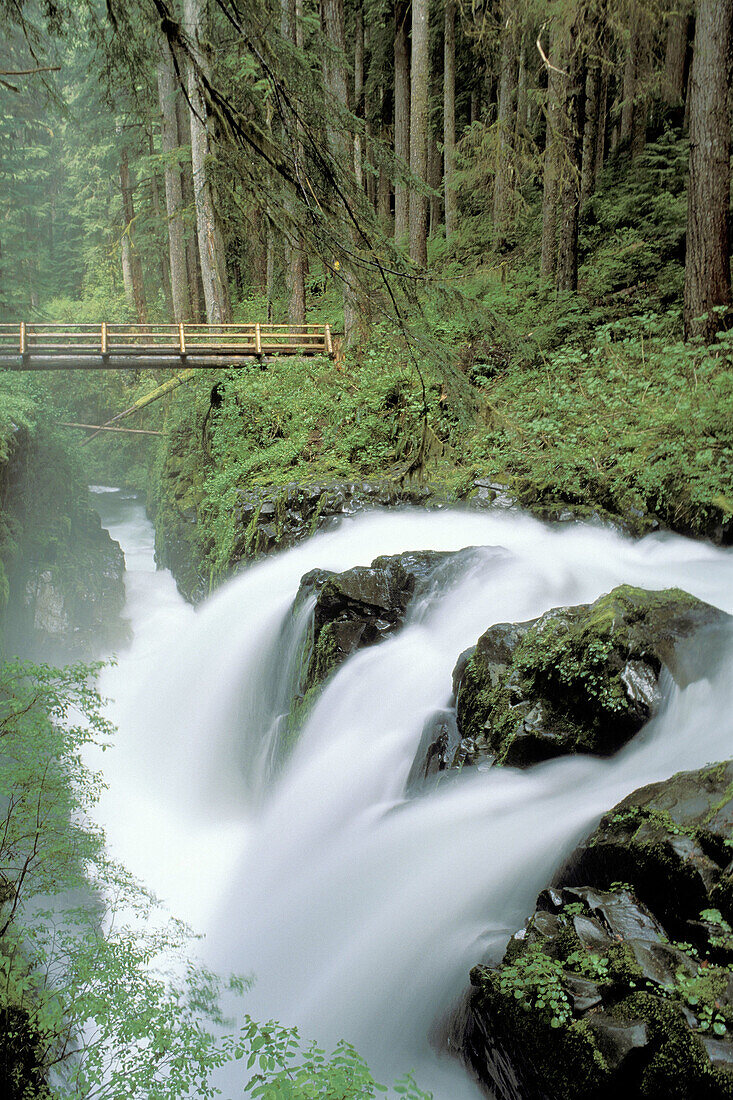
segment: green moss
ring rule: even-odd
[[[637,1097],[641,1100],[704,1100],[717,1100],[733,1096],[733,1079],[714,1070],[699,1039],[689,1028],[678,1006],[645,992],[638,992],[619,1002],[611,1012],[620,1019],[641,1019],[646,1023],[651,1035],[650,1056],[639,1077]]]
[[[288,714],[281,732],[278,750],[278,763],[282,764],[290,756],[311,713],[321,693],[321,685],[315,685],[306,691],[304,695],[294,701]]]
[[[294,700],[286,720],[285,729],[281,737],[280,759],[286,759],[298,740],[300,733],[321,693],[326,681],[343,656],[334,635],[333,623],[327,623],[321,628],[315,641],[311,635],[304,644],[301,660],[301,695]]]
[[[327,497],[327,492],[325,491],[319,496],[314,514],[310,524],[310,534],[311,536],[316,533],[320,519],[324,509]]]
[[[657,674],[664,659],[670,659],[676,639],[690,630],[706,606],[679,589],[653,592],[622,585],[592,604],[550,611],[528,627],[517,643],[506,671],[495,678],[491,640],[484,646],[481,638],[463,676],[458,701],[459,728],[464,737],[472,737],[501,764],[527,764],[559,753],[578,752],[606,755],[619,747],[642,725],[644,715],[629,696],[622,675],[628,662],[641,661]]]
[[[729,922],[733,923],[733,876],[729,874],[724,874],[716,884],[711,888],[709,897],[711,905],[717,907]]]
[[[258,526],[261,509],[261,503],[256,506],[251,519],[245,531],[243,542],[246,556],[254,556],[256,549],[256,542],[258,534]]]
[[[548,1016],[544,1005],[538,1010],[524,1008],[526,1001],[503,988],[500,977],[494,971],[484,970],[480,976],[474,971],[471,981],[478,982],[474,991],[475,1010],[492,1020],[492,1029],[510,1054],[516,1049],[518,1064],[525,1068],[535,1084],[541,1087],[543,1094],[560,1097],[564,1100],[583,1100],[603,1096],[608,1075],[605,1063],[590,1034],[580,1023],[552,1027],[552,1016]]]
[[[306,688],[321,687],[325,681],[342,657],[342,653],[335,636],[334,624],[326,623],[320,630],[314,646],[306,677]],[[324,586],[324,590],[332,583],[328,581]]]

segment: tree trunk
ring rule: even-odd
[[[690,111],[690,158],[684,300],[685,336],[700,336],[708,342],[725,323],[724,311],[714,312],[717,307],[731,306],[731,292],[729,220],[731,135],[728,108],[728,99],[731,73],[733,0],[699,0],[698,5],[689,93]]]
[[[173,308],[169,251],[161,250],[159,256],[160,274],[166,306],[166,315],[169,319],[173,317]],[[165,225],[167,231],[167,217],[164,221],[160,197],[160,189],[157,171],[153,166],[150,176],[150,195],[152,208],[156,224]],[[148,131],[148,148],[152,165],[155,154],[155,147],[152,129]]]
[[[364,144],[362,151],[362,169],[365,174],[363,185],[370,205],[376,212],[379,202],[376,165],[373,139],[374,129],[374,106],[371,98],[365,85],[363,92]],[[378,128],[380,137],[384,136],[382,122],[385,90],[382,83],[378,91],[379,110],[378,114],[380,122]],[[371,38],[369,26],[364,26],[364,46],[365,58],[371,47]],[[363,167],[366,163],[368,170]]]
[[[605,159],[606,145],[606,132],[608,117],[609,74],[604,65],[602,70],[598,114],[597,137],[595,156],[595,175],[593,189],[598,186]]]
[[[445,5],[444,32],[444,80],[443,84],[444,98],[443,108],[444,175],[445,230],[446,241],[450,241],[456,230],[457,220],[457,198],[453,184],[455,171],[454,162],[456,139],[455,95],[456,91],[455,50],[455,21],[456,7],[455,0],[446,0]]]
[[[413,176],[422,181],[427,181],[428,125],[429,57],[429,0],[412,0],[412,44],[410,94],[410,169]],[[410,190],[409,217],[410,259],[422,268],[427,265],[427,235],[428,197],[412,186]]]
[[[585,57],[583,46],[584,12],[582,8],[570,33],[570,61],[568,75],[565,80],[564,108],[562,114],[561,127],[563,147],[563,164],[559,200],[560,223],[558,237],[558,250],[556,284],[559,291],[573,291],[577,290],[578,264],[578,224],[580,204],[581,170],[584,97],[586,77]]]
[[[662,90],[665,103],[671,108],[678,108],[682,106],[684,98],[684,81],[688,31],[690,16],[689,11],[675,10],[669,13],[667,33],[664,76]]]
[[[435,136],[429,132],[428,141],[428,182],[435,193],[429,199],[429,233],[431,237],[436,234],[441,223],[441,200],[440,196],[442,177],[442,160]]]
[[[275,231],[271,220],[269,208],[268,208],[265,215],[266,225],[266,291],[267,313],[267,322],[272,324],[273,318],[274,285],[275,279]]]
[[[512,163],[514,124],[514,102],[517,80],[516,35],[514,0],[503,0],[502,11],[503,26],[502,31],[501,67],[497,124],[496,165],[493,200],[493,222],[495,243],[499,249],[505,248],[507,232],[511,214],[512,196]]]
[[[267,263],[265,213],[257,206],[252,213],[251,227],[247,235],[248,241],[248,250],[251,284],[264,294],[266,293],[266,269]]]
[[[182,214],[184,203],[180,168],[174,159],[179,148],[179,138],[176,114],[176,100],[177,88],[173,60],[167,42],[162,42],[160,59],[157,71],[158,94],[161,123],[161,145],[164,158],[164,181],[169,247],[169,254],[173,316],[176,324],[191,319],[191,307],[188,284],[185,232]]]
[[[641,14],[633,7],[629,32],[629,40],[624,67],[623,88],[619,140],[624,141],[631,138],[633,122],[640,44],[640,24]]]
[[[343,171],[351,171],[353,160],[350,138],[344,127],[344,118],[349,106],[348,86],[346,67],[346,47],[343,0],[320,0],[321,29],[325,42],[331,47],[323,55],[324,80],[327,92],[340,112],[340,118],[330,108],[328,114],[336,120],[336,125],[330,125],[328,133],[331,156]],[[354,274],[349,264],[344,261],[341,265],[343,287],[345,344],[349,346],[356,339],[358,318],[357,303],[357,290]],[[350,231],[349,247],[353,248],[355,243],[353,232]]]
[[[384,164],[381,164],[379,170],[377,197],[377,212],[379,220],[385,233],[389,233],[391,229],[391,183],[389,174]]]
[[[181,165],[181,185],[184,207],[188,218],[193,219],[193,230],[186,228],[185,236],[186,244],[186,265],[188,276],[188,288],[191,318],[197,322],[205,321],[205,314],[203,306],[203,282],[201,273],[197,234],[195,226],[195,202],[190,152],[190,119],[189,112],[182,95],[178,94],[176,98],[176,116],[178,132],[178,145],[189,147],[189,156]],[[184,63],[182,58],[179,66],[184,72]]]
[[[123,280],[125,276],[125,267],[129,270],[135,313],[139,324],[147,324],[147,310],[141,261],[133,243],[133,230],[135,215],[127,149],[123,144],[120,156],[120,183],[124,224],[123,239]]]
[[[527,137],[529,132],[528,119],[528,78],[526,62],[526,45],[524,39],[520,43],[518,63],[516,111],[515,133],[521,137]]]
[[[642,153],[646,145],[646,140],[649,106],[649,97],[648,90],[645,86],[647,76],[650,70],[651,28],[647,18],[642,15],[642,23],[640,31],[640,46],[636,74],[636,92],[634,101],[631,138],[631,155],[633,160]]]
[[[354,113],[361,121],[364,117],[364,16],[362,3],[358,2],[355,14],[354,71]],[[354,170],[357,186],[362,190],[364,185],[362,135],[357,131],[354,136]]]
[[[394,53],[394,134],[395,154],[404,169],[409,166],[410,158],[410,60],[408,36],[409,4],[406,0],[397,0],[394,10],[395,26]],[[395,239],[400,242],[407,237],[409,230],[409,186],[398,179],[395,182]]]
[[[190,125],[193,180],[199,250],[207,319],[211,324],[227,322],[232,317],[225,261],[224,245],[218,217],[215,190],[210,178],[207,160],[211,155],[208,115],[200,74],[207,71],[207,62],[201,44],[204,20],[205,0],[184,0],[184,28],[188,37],[191,54],[186,60],[188,97],[190,106]]]
[[[306,264],[305,247],[301,236],[288,231],[285,251],[286,281],[289,292],[288,311],[288,320],[291,325],[298,326],[306,323],[306,303],[305,284]],[[302,24],[300,18],[300,0],[281,0],[281,36],[297,47],[302,47]],[[292,131],[286,137],[287,142],[301,161],[303,156],[301,126],[288,110],[286,112],[286,126]],[[285,204],[291,223],[296,222],[297,210],[297,200],[295,195],[289,192],[286,196]]]
[[[648,12],[639,6],[633,6],[629,44],[624,71],[623,98],[621,117],[620,140],[630,140],[632,159],[641,153],[645,145],[648,109],[648,96],[644,87],[645,78],[649,65],[649,55],[651,47],[651,31]]]
[[[556,236],[557,208],[557,196],[560,161],[560,97],[562,89],[563,76],[557,70],[563,68],[562,45],[562,35],[557,25],[552,25],[549,52],[550,68],[548,74],[546,121],[546,133],[543,175],[541,275],[545,278],[555,273],[557,257]]]
[[[598,136],[600,121],[601,95],[601,65],[598,59],[594,57],[588,68],[585,91],[585,119],[583,131],[581,190],[580,202],[582,207],[595,188],[596,174],[596,158],[598,150]]]
[[[133,285],[132,264],[132,255],[130,241],[127,233],[123,228],[123,233],[121,239],[121,262],[124,293],[127,306],[133,316],[137,316],[135,298]]]

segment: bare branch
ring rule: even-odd
[[[0,77],[18,77],[32,75],[39,73],[50,72],[56,72],[61,71],[61,66],[40,66],[33,69],[12,71],[9,70],[5,71],[0,69]]]
[[[543,24],[536,40],[536,45],[544,65],[548,71],[553,71],[565,77],[569,76],[568,72],[553,65],[549,60],[543,49],[541,42],[541,35],[547,24]]]

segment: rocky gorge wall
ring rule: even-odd
[[[4,654],[61,664],[77,660],[87,660],[113,649],[128,636],[121,614],[124,602],[124,557],[119,546],[101,526],[78,468],[53,432],[41,427],[33,431],[18,430],[8,449],[8,456],[0,469],[0,562],[3,582],[0,621]]]
[[[182,595],[194,604],[206,596],[216,584],[243,566],[274,551],[287,549],[318,532],[332,527],[346,517],[353,516],[370,509],[397,508],[410,505],[427,508],[518,509],[521,502],[501,483],[478,477],[465,486],[460,496],[429,484],[383,480],[337,481],[256,486],[236,490],[225,539],[208,527],[199,486],[187,468],[180,465],[169,455],[148,505],[156,527],[156,558],[158,564],[171,569]],[[527,510],[548,522],[572,523],[581,520],[636,536],[660,528],[655,517],[640,514],[624,520],[599,508],[569,506],[562,502],[538,502]]]

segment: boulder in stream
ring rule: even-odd
[[[311,649],[303,684],[305,692],[322,683],[326,677],[355,651],[385,640],[403,625],[409,606],[419,599],[430,600],[462,575],[478,557],[485,561],[487,557],[503,558],[504,550],[470,547],[455,552],[415,551],[377,558],[367,567],[356,567],[341,573],[315,569],[303,577],[295,603],[296,608],[305,598],[315,595]]]
[[[731,898],[731,856],[733,852],[733,762],[726,762],[644,787],[620,802],[578,848],[552,884],[540,894],[533,917],[512,938],[501,963],[475,966],[457,1040],[462,1056],[498,1100],[607,1100],[623,1095],[645,1100],[722,1100],[733,1096],[733,940]]]
[[[471,763],[488,758],[499,764],[523,767],[571,752],[606,756],[618,751],[656,713],[661,697],[659,682],[665,668],[681,687],[703,675],[703,666],[689,640],[703,631],[730,623],[730,617],[679,589],[651,592],[624,584],[589,605],[556,608],[527,623],[494,625],[479,638],[477,646],[460,657],[454,677],[458,732],[462,740],[461,761]]]

